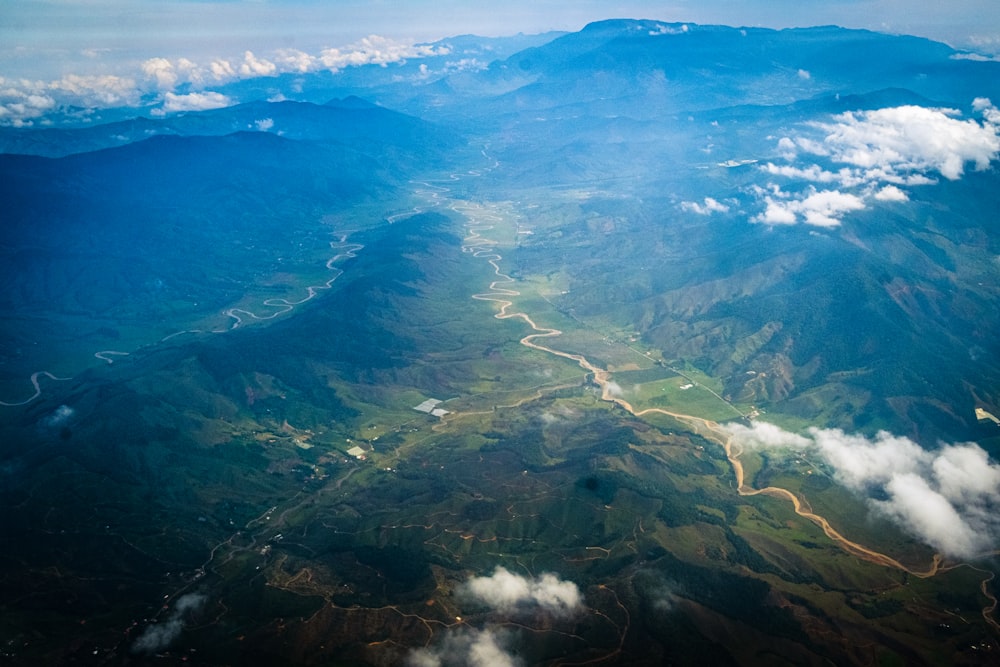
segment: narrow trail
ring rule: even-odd
[[[738,493],[743,496],[765,495],[789,501],[796,514],[818,525],[827,536],[847,552],[868,562],[900,570],[918,578],[928,578],[956,566],[944,566],[942,557],[936,554],[926,570],[914,569],[887,555],[871,549],[849,539],[832,527],[828,520],[812,511],[808,504],[789,490],[778,487],[753,488],[745,484],[743,464],[739,459],[741,451],[734,443],[732,437],[720,424],[695,416],[672,412],[659,408],[637,409],[630,403],[613,392],[610,372],[593,364],[583,355],[563,351],[538,342],[560,336],[563,331],[538,325],[527,313],[515,310],[513,298],[520,296],[520,292],[509,287],[516,281],[500,269],[502,257],[496,250],[496,243],[481,235],[492,226],[481,224],[471,225],[463,250],[486,260],[493,267],[496,278],[490,284],[488,292],[472,295],[473,299],[492,302],[500,306],[494,317],[498,319],[521,319],[534,331],[520,339],[521,345],[573,361],[586,371],[593,374],[594,381],[601,389],[601,399],[619,406],[638,418],[652,413],[670,417],[688,425],[692,431],[721,445],[735,473]]]

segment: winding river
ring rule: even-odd
[[[219,334],[238,328],[248,319],[261,321],[274,319],[315,298],[321,291],[330,289],[334,283],[345,272],[334,265],[341,260],[356,257],[356,253],[365,247],[361,244],[346,242],[350,233],[338,233],[339,239],[328,244],[336,253],[325,262],[325,269],[334,272],[333,276],[321,284],[307,286],[305,297],[294,302],[283,298],[270,298],[263,301],[261,306],[278,309],[263,315],[241,308],[231,308],[223,311],[223,315],[234,320],[229,328],[208,331],[197,329],[190,329],[178,331],[165,336],[154,344],[163,343],[183,335],[208,333]],[[13,402],[0,401],[0,406],[13,407],[28,405],[42,395],[42,391],[39,378],[43,376],[56,381],[66,381],[73,378],[60,377],[48,371],[36,371],[29,377],[34,393],[25,400]],[[114,350],[100,350],[92,355],[109,365],[114,364],[115,358],[129,356],[130,352]],[[398,218],[410,213],[393,216]]]
[[[956,565],[944,566],[942,557],[936,554],[926,569],[914,569],[891,557],[849,539],[833,527],[826,518],[814,513],[805,501],[789,490],[778,487],[753,488],[745,483],[743,466],[740,458],[741,450],[732,437],[720,424],[703,418],[656,408],[640,410],[613,392],[610,371],[594,365],[583,355],[564,351],[543,343],[561,335],[562,331],[537,324],[529,314],[514,309],[513,298],[520,296],[520,292],[510,287],[516,281],[500,269],[502,257],[496,250],[496,243],[484,237],[483,233],[492,228],[491,222],[499,221],[500,217],[480,214],[478,219],[491,218],[489,222],[477,222],[470,225],[463,250],[487,261],[494,268],[495,278],[490,284],[488,292],[473,295],[473,299],[493,302],[499,304],[499,311],[494,315],[498,319],[521,319],[534,331],[520,339],[520,343],[527,347],[573,361],[592,375],[601,392],[602,400],[616,404],[637,417],[653,414],[662,414],[688,425],[694,432],[721,445],[734,471],[738,493],[743,496],[765,495],[786,500],[791,503],[796,514],[818,525],[828,537],[849,553],[866,561],[900,570],[920,578],[931,577]],[[466,214],[470,208],[455,205],[452,209]]]

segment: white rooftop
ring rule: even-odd
[[[432,413],[436,405],[443,402],[437,399],[427,399],[420,404],[414,407],[415,410],[427,413]]]

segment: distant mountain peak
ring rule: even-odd
[[[378,105],[354,95],[350,95],[341,99],[335,98],[326,102],[323,106],[345,109],[369,109],[378,108]]]

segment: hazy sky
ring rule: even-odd
[[[115,66],[117,61],[158,56],[198,58],[226,56],[246,50],[264,51],[280,48],[314,49],[344,46],[373,33],[401,39],[432,40],[464,33],[495,35],[578,29],[594,19],[624,17],[748,26],[781,27],[831,24],[921,35],[992,53],[1000,50],[1000,2],[996,0],[633,0],[619,3],[605,0],[503,0],[499,2],[456,0],[1,0],[0,5],[0,76],[58,76],[73,68],[91,71]]]
[[[368,63],[386,63],[428,55],[413,44],[469,33],[488,36],[578,30],[589,22],[609,18],[642,18],[666,21],[780,28],[829,24],[930,37],[983,54],[1000,54],[1000,0],[632,0],[616,2],[605,0],[165,0],[0,0],[0,125],[32,124],[56,108],[129,106],[155,95],[170,108],[202,108],[227,102],[211,89],[231,80]],[[177,93],[198,95],[178,101]]]

